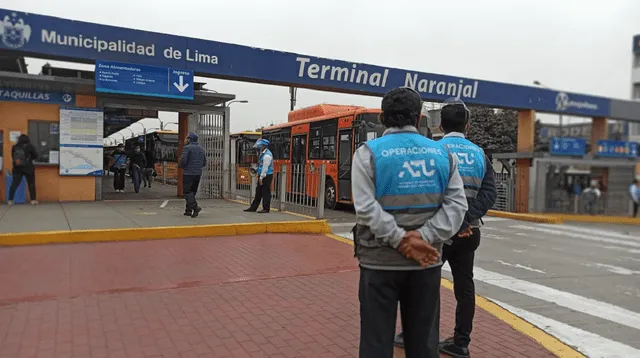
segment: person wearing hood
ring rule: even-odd
[[[23,134],[19,136],[17,143],[13,146],[11,150],[13,166],[13,175],[8,198],[8,204],[12,206],[15,193],[23,178],[25,178],[28,186],[30,199],[33,205],[37,204],[35,178],[35,168],[34,161],[38,158],[38,154],[34,146],[27,135]]]
[[[203,169],[207,164],[206,154],[204,150],[198,143],[198,135],[190,131],[185,139],[185,144],[183,148],[179,164],[179,168],[183,168],[183,194],[186,201],[185,216],[189,216],[197,218],[202,209],[198,204],[196,200],[196,195],[199,185]]]
[[[262,200],[263,209],[257,213],[270,213],[271,193],[271,186],[273,179],[273,155],[268,148],[269,142],[267,139],[262,138],[257,140],[253,147],[255,149],[259,152],[258,166],[257,168],[258,182],[254,199],[249,208],[244,210],[246,212],[256,212]]]

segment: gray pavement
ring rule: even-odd
[[[528,222],[488,217],[482,230],[482,243],[476,254],[475,277],[477,293],[494,301],[580,350],[590,357],[640,357],[640,226],[574,223],[559,225],[537,224]],[[353,223],[335,221],[331,223],[334,233],[351,239],[349,231]],[[443,268],[443,276],[451,279],[450,270],[447,263]]]
[[[182,215],[184,211],[184,200],[180,199],[155,200],[77,203],[44,203],[36,206],[26,205],[15,205],[10,207],[6,205],[0,205],[0,233],[94,229],[104,229],[173,226],[182,226],[239,223],[275,221],[298,221],[306,219],[300,217],[278,212],[272,212],[267,214],[247,213],[242,211],[247,206],[220,200],[202,200],[198,202],[203,209],[198,218],[192,218]]]

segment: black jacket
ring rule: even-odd
[[[14,168],[14,170],[18,169],[19,170],[27,172],[31,172],[35,170],[34,161],[38,158],[38,154],[34,146],[30,142],[26,141],[19,141],[12,147],[11,152],[13,159],[16,148],[22,147],[27,157],[27,160],[24,166]]]

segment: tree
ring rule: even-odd
[[[470,122],[471,126],[467,135],[468,139],[475,143],[487,151],[496,153],[507,152],[515,152],[517,148],[517,111],[511,110],[503,110],[495,111],[493,108],[479,107],[470,107],[471,117]]]

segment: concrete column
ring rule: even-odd
[[[516,159],[516,165],[515,212],[522,213],[527,213],[529,207],[528,203],[530,186],[529,180],[530,176],[531,159]],[[518,112],[518,125],[517,148],[517,153],[532,153],[534,150],[535,128],[535,111],[531,110],[522,110]]]
[[[608,122],[607,118],[601,117],[593,117],[592,120],[591,139],[590,144],[591,142],[590,154],[594,156],[598,149],[597,142],[602,139],[608,139]],[[602,175],[601,189],[607,187],[608,177],[608,172],[607,168],[594,168],[592,167],[591,171],[592,175],[598,176]]]
[[[597,152],[597,141],[603,139],[608,139],[608,122],[607,118],[599,117],[592,118],[591,141],[591,147],[590,154],[593,155]]]
[[[177,155],[178,161],[179,162],[181,157],[182,151],[184,145],[184,141],[189,131],[189,113],[180,112],[178,118],[178,135],[179,143]],[[183,192],[182,188],[183,184],[183,172],[181,168],[178,168],[177,194],[177,196],[183,196]]]

